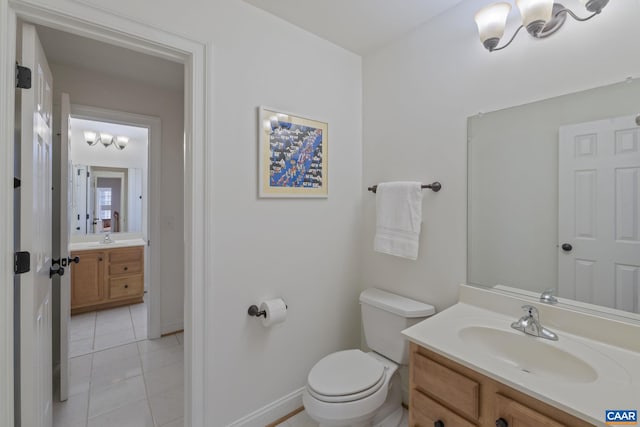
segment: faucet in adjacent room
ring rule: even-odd
[[[532,336],[543,338],[555,341],[559,340],[557,334],[547,329],[540,324],[539,319],[539,311],[534,307],[529,305],[525,305],[521,308],[525,310],[526,314],[517,321],[512,323],[511,327]]]
[[[110,236],[110,233],[105,233],[104,237],[102,241],[103,245],[104,244],[114,243]]]

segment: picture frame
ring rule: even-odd
[[[259,198],[328,198],[328,123],[312,119],[261,105],[258,110],[259,147],[258,151],[259,173]]]

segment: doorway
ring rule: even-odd
[[[7,5],[4,1],[0,12],[10,25],[1,30],[1,39],[7,50],[3,51],[2,61],[5,66],[12,63],[11,52],[15,51],[10,40],[15,40],[16,19],[17,15],[34,22],[47,23],[78,33],[82,33],[123,45],[136,46],[137,50],[178,59],[187,63],[188,76],[186,85],[189,89],[185,95],[187,108],[185,112],[187,117],[184,138],[186,165],[189,175],[185,182],[185,215],[188,225],[184,227],[186,245],[183,257],[189,268],[184,272],[187,295],[187,309],[184,321],[186,332],[185,341],[192,344],[190,326],[196,324],[201,336],[204,316],[202,292],[201,286],[204,268],[203,260],[206,254],[194,249],[203,246],[203,235],[207,233],[204,224],[206,197],[193,197],[193,193],[204,194],[204,183],[201,179],[204,161],[204,91],[193,88],[204,88],[204,51],[201,45],[169,35],[160,34],[159,41],[157,29],[136,31],[137,36],[127,36],[125,32],[110,32],[104,22],[116,19],[107,14],[100,23],[91,24],[91,20],[58,15],[55,11],[32,6],[21,8],[20,4]],[[202,372],[203,357],[202,350],[202,338],[197,338],[199,352],[192,352],[187,344],[186,389],[185,401],[189,402],[185,417],[185,423],[195,425],[202,423],[202,375],[196,374],[194,382],[191,377],[192,372]],[[11,383],[12,374],[4,354],[0,377],[3,390],[10,399],[3,399],[4,403],[12,401],[13,393],[6,385]],[[6,97],[0,110],[3,124],[11,122],[13,97]],[[12,329],[13,321],[8,321],[9,329],[3,328],[0,340],[12,347],[8,332]],[[3,289],[0,303],[8,308],[12,293]],[[14,412],[2,410],[3,421],[12,422]],[[9,159],[13,159],[13,147],[2,147],[3,154],[7,153]],[[13,217],[10,212],[3,222],[5,229]],[[133,32],[135,26],[129,21],[123,26]],[[190,402],[193,388],[198,396],[195,402]],[[6,84],[11,77],[3,73],[1,77]],[[142,39],[139,34],[147,34]],[[8,60],[3,52],[8,52]],[[200,236],[193,233],[197,229]],[[194,307],[193,300],[198,301]]]

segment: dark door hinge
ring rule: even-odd
[[[16,252],[14,255],[14,274],[22,274],[30,271],[30,253],[25,251],[23,252]]]
[[[30,69],[16,64],[16,87],[22,89],[30,89],[32,86],[32,73]]]
[[[19,178],[15,177],[14,178],[14,189],[19,188],[21,185],[21,180]]]

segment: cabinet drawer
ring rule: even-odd
[[[109,282],[109,298],[114,299],[138,296],[143,294],[144,290],[144,283],[142,275],[134,275],[136,276],[131,276],[119,278],[112,278]]]
[[[143,271],[143,264],[141,259],[136,260],[123,262],[111,262],[109,266],[109,275],[131,274],[139,273]]]
[[[112,263],[135,262],[143,262],[144,247],[140,246],[138,247],[131,247],[111,249],[109,252],[109,262]]]
[[[510,426],[529,427],[565,427],[565,425],[560,423],[533,409],[507,397],[496,393],[496,410],[497,418],[502,418],[506,420]]]
[[[413,423],[410,427],[433,427],[437,421],[441,421],[445,427],[475,427],[475,425],[469,422],[426,396],[417,390],[412,390],[411,404],[411,408],[413,416]]]
[[[478,383],[452,370],[417,353],[413,353],[414,362],[415,366],[412,372],[414,386],[419,388],[441,401],[446,403],[458,412],[476,421],[479,416],[479,390],[480,388]]]

